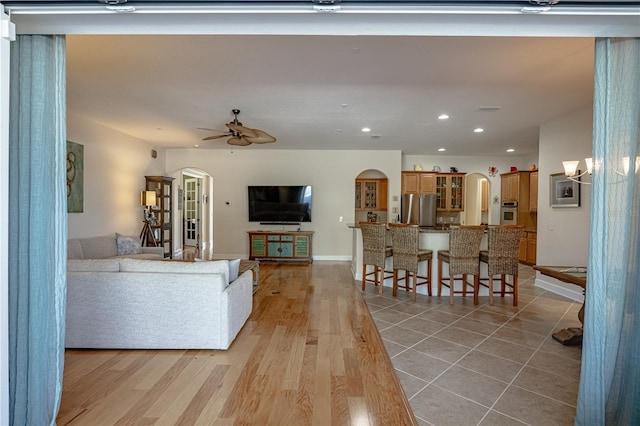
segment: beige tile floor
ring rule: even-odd
[[[394,299],[388,287],[380,297],[374,285],[368,285],[364,295],[416,417],[422,425],[573,425],[575,413],[581,362],[581,346],[567,347],[553,340],[551,334],[559,329],[581,326],[576,315],[582,305],[534,286],[535,272],[531,267],[520,265],[519,307],[513,307],[511,296],[496,297],[494,306],[488,305],[488,297],[480,297],[480,304],[474,307],[472,297],[456,297],[454,306],[449,306],[448,297],[437,298],[419,295],[416,303],[411,302],[409,295],[402,289]]]

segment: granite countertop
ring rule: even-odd
[[[420,232],[423,233],[448,233],[448,228],[442,228],[438,227],[434,228],[426,228],[422,227],[424,228],[420,228]],[[347,227],[350,228],[358,228],[360,227],[356,224],[352,223],[347,223]]]

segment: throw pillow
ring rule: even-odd
[[[234,260],[230,260],[229,263],[229,283],[233,282],[238,276],[239,275],[240,259],[236,259]]]
[[[116,233],[116,238],[118,254],[120,256],[126,255],[141,254],[141,240],[137,237],[131,236],[127,236]]]

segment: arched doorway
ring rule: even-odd
[[[389,221],[388,210],[388,179],[386,175],[378,170],[369,169],[360,173],[355,179],[354,198],[354,203],[355,211],[354,215],[355,223],[362,221],[379,222],[385,223]]]
[[[490,214],[490,204],[489,200],[490,194],[490,183],[487,177],[479,173],[473,173],[465,176],[465,199],[464,203],[465,209],[462,223],[466,225],[474,225],[489,224]]]
[[[213,252],[213,209],[211,201],[213,194],[213,179],[209,173],[200,169],[187,167],[179,170],[172,174],[176,181],[174,196],[177,201],[174,205],[173,217],[174,241],[174,254],[178,257],[188,257],[209,258]]]

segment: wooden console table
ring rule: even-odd
[[[250,260],[257,260],[298,261],[312,263],[312,241],[313,231],[248,231],[250,242]]]
[[[543,266],[535,265],[533,268],[543,274],[557,279],[564,282],[574,284],[583,288],[583,294],[587,293],[586,292],[587,271],[586,267],[556,266]],[[582,343],[583,330],[582,327],[578,328],[573,328],[564,329],[557,332],[553,333],[552,337],[557,341],[565,345],[578,345]],[[584,324],[584,302],[578,314],[578,318],[581,324]]]

